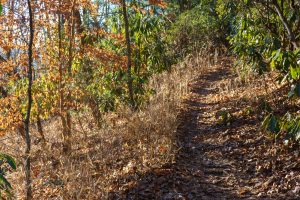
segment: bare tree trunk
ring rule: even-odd
[[[62,60],[62,47],[63,49],[62,42],[62,31],[63,17],[61,13],[59,13],[58,16],[58,29],[59,45],[58,43],[59,49],[58,53],[59,65],[59,91],[60,99],[59,103],[60,111],[60,116],[62,124],[63,130],[62,129],[63,147],[63,153],[67,153],[70,152],[71,148],[71,143],[70,145],[69,137],[71,132],[70,128],[71,120],[69,114],[66,110],[64,88],[65,90],[65,84],[63,78],[63,73],[64,71],[63,66],[64,64]],[[59,1],[59,6],[61,10],[61,1]],[[67,99],[69,96],[68,94]]]
[[[132,82],[131,69],[131,47],[130,40],[129,29],[129,25],[127,13],[126,4],[125,0],[122,0],[122,6],[125,29],[126,42],[127,48],[127,72],[128,80],[127,84],[128,84],[129,95],[130,105],[134,108],[135,108],[135,104],[133,90]]]
[[[67,97],[66,99],[68,104],[65,111],[66,115],[66,127],[64,135],[64,140],[63,152],[67,154],[70,153],[71,149],[71,125],[72,121],[71,117],[70,110],[71,109],[69,105],[71,101],[71,90],[68,90]],[[72,77],[72,73],[73,55],[73,48],[75,29],[75,18],[74,20],[75,14],[75,10],[76,0],[73,1],[71,16],[69,20],[70,26],[70,37],[68,55],[68,67],[67,69],[68,77]]]
[[[273,0],[272,2],[275,8],[276,12],[277,13],[285,28],[287,32],[288,33],[289,39],[293,45],[295,47],[293,48],[298,48],[298,44],[297,44],[295,35],[289,23],[288,22],[288,21],[285,17],[283,13],[283,10],[281,10],[279,5],[278,4],[277,0]]]
[[[58,43],[59,51],[58,49],[59,75],[59,106],[60,110],[59,112],[62,123],[63,128],[62,133],[63,139],[64,141],[64,136],[66,132],[66,118],[64,112],[64,94],[63,87],[64,89],[63,78],[63,72],[62,53],[62,32],[61,28],[62,24],[62,14],[60,13],[58,13],[58,36],[59,40]],[[59,0],[59,5],[61,8],[61,3]]]
[[[30,130],[30,119],[32,103],[32,79],[33,81],[32,74],[33,53],[34,26],[33,21],[33,14],[30,0],[27,0],[28,6],[29,15],[30,33],[30,37],[28,51],[28,104],[26,116],[24,124],[25,128],[26,147],[25,152],[25,190],[26,194],[25,195],[25,199],[28,200],[32,199],[31,175],[30,162],[31,161],[30,156],[31,147]]]

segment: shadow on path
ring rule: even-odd
[[[110,199],[160,199],[164,200],[171,199],[241,199],[236,186],[242,183],[235,177],[239,176],[236,167],[231,163],[236,162],[235,158],[226,158],[226,153],[239,146],[238,144],[230,142],[221,142],[217,143],[214,139],[220,134],[228,134],[228,127],[217,127],[216,123],[212,123],[207,119],[211,118],[204,113],[214,113],[220,109],[220,105],[210,102],[207,96],[219,92],[211,86],[224,79],[233,76],[228,67],[211,68],[199,77],[194,86],[193,84],[191,97],[183,103],[187,110],[181,112],[178,119],[180,123],[177,131],[178,135],[178,146],[180,147],[174,163],[167,164],[161,168],[152,170],[142,176],[139,182],[122,194],[116,192],[110,194]],[[251,198],[245,192],[244,198],[246,197]],[[241,126],[246,123],[240,123]]]

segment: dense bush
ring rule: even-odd
[[[233,24],[235,16],[235,11],[236,7],[234,3],[230,2],[216,1],[202,1],[195,6],[195,7],[182,13],[177,20],[172,25],[170,32],[169,38],[169,42],[171,45],[172,54],[177,58],[181,58],[194,51],[200,51],[205,52],[208,54],[215,51],[215,49],[219,50],[228,48],[228,42],[227,38],[233,31]]]
[[[230,37],[230,44],[236,57],[237,55],[238,67],[243,71],[250,71],[258,74],[262,74],[266,71],[272,70],[278,72],[278,76],[277,81],[288,84],[291,88],[287,96],[291,99],[299,98],[300,94],[300,87],[299,83],[300,77],[300,67],[299,62],[300,56],[299,52],[300,26],[300,16],[299,14],[300,2],[290,1],[283,1],[273,0],[271,1],[243,1],[238,4],[238,9],[235,26],[236,33]],[[299,142],[299,115],[290,113],[286,110],[287,114],[283,116],[276,116],[273,111],[269,112],[264,121],[263,128],[273,134],[275,138],[285,138],[286,141],[294,141]]]
[[[241,1],[232,1],[206,0],[198,2],[186,0],[187,6],[178,5],[181,13],[172,25],[168,39],[171,47],[171,54],[175,57],[180,59],[186,55],[195,51],[202,51],[209,56],[215,51],[221,48],[225,47],[230,49],[232,54],[236,57],[236,67],[242,76],[250,74],[260,75],[267,71],[276,71],[278,75],[276,81],[288,84],[291,88],[287,96],[293,101],[300,96],[300,51],[299,47],[300,41],[300,2],[291,0],[286,1],[282,0],[252,1],[247,0]],[[299,141],[299,116],[295,113],[287,114],[283,117],[275,115],[271,110],[266,117],[263,127],[277,137],[285,135],[286,140]]]

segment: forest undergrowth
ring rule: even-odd
[[[151,0],[147,1],[111,0],[1,0],[0,8],[0,127],[0,199],[158,199],[231,199],[254,198],[279,199],[296,198],[300,191],[299,165],[300,123],[299,107],[300,83],[300,1],[288,0],[243,1],[215,0]]]
[[[283,95],[288,90],[287,86],[274,83],[275,73],[269,73],[265,76],[251,76],[241,77],[232,67],[233,58],[221,58],[217,64],[206,68],[197,78],[190,82],[190,93],[181,103],[180,112],[178,116],[177,140],[178,148],[174,161],[167,163],[161,167],[148,170],[146,174],[142,174],[137,182],[128,176],[122,178],[123,184],[111,194],[110,199],[224,199],[297,199],[299,194],[299,151],[297,146],[287,146],[283,140],[275,140],[274,135],[267,132],[261,126],[266,112],[272,107],[276,113],[288,105],[288,98]]]
[[[155,94],[136,112],[125,106],[114,112],[107,113],[103,118],[103,124],[101,128],[97,126],[90,112],[74,113],[74,122],[71,141],[73,145],[71,155],[66,156],[61,153],[63,142],[61,138],[61,128],[59,118],[53,118],[43,122],[46,143],[42,141],[35,126],[33,126],[32,168],[33,180],[33,199],[54,199],[58,198],[71,199],[92,199],[107,198],[110,191],[120,190],[125,186],[117,182],[120,177],[126,175],[132,176],[132,180],[137,180],[139,176],[150,169],[157,168],[173,160],[177,150],[176,143],[176,131],[178,124],[177,117],[181,101],[189,92],[189,83],[205,69],[208,61],[201,59],[200,54],[186,59],[168,72],[155,76],[150,80],[149,87],[155,90]],[[3,138],[4,145],[0,149],[20,160],[24,147],[22,139],[16,133]],[[8,177],[13,181],[15,196],[20,200],[24,194],[22,185],[24,180],[22,166],[18,165],[19,169]],[[16,148],[15,143],[20,144]]]
[[[89,112],[74,113],[74,119],[71,155],[66,156],[61,153],[63,143],[61,139],[60,121],[57,117],[43,122],[46,142],[42,141],[35,126],[33,128],[32,166],[34,199],[55,199],[59,198],[72,199],[114,199],[116,193],[123,192],[123,197],[142,180],[144,176],[150,172],[160,172],[167,166],[173,166],[180,162],[192,162],[195,167],[203,165],[193,163],[197,160],[208,161],[202,157],[197,159],[190,157],[178,161],[178,155],[182,154],[182,144],[193,141],[189,137],[189,132],[195,132],[201,137],[205,137],[209,144],[220,142],[224,146],[225,152],[219,149],[212,154],[220,154],[218,159],[225,159],[232,158],[236,159],[234,173],[240,170],[241,176],[237,175],[235,180],[241,180],[234,184],[235,198],[249,197],[254,195],[258,198],[263,196],[274,197],[280,193],[289,192],[292,196],[299,193],[297,176],[299,150],[285,145],[282,140],[276,142],[273,136],[264,131],[260,126],[269,107],[275,108],[275,112],[280,112],[285,107],[293,107],[283,95],[288,90],[287,86],[275,83],[273,78],[277,73],[271,72],[264,76],[257,77],[251,76],[242,77],[232,68],[233,58],[220,58],[216,64],[212,64],[198,55],[189,57],[170,72],[165,72],[151,79],[149,87],[154,88],[156,92],[145,105],[135,112],[128,108],[123,107],[114,112],[107,113],[103,119],[103,126],[99,128]],[[199,103],[210,105],[204,112],[200,106],[195,108],[201,110],[206,125],[201,128],[210,127],[205,133],[187,124],[188,128],[182,128],[183,119],[191,110],[184,102],[193,101],[197,83],[203,74],[216,72],[225,73],[226,77],[214,82],[205,78],[200,81],[213,91],[205,94],[205,99]],[[3,138],[4,145],[0,149],[20,160],[24,147],[23,142],[18,135],[12,134]],[[19,169],[9,176],[9,180],[14,180],[15,198],[22,199],[24,178],[21,164]],[[244,172],[250,173],[253,177],[248,180],[242,176]],[[218,74],[211,77],[218,80]],[[201,116],[196,116],[200,124]],[[202,174],[206,174],[204,166]],[[213,183],[220,181],[212,179]],[[211,199],[215,197],[205,195]],[[134,195],[140,195],[135,191]],[[190,117],[189,121],[195,120]],[[17,148],[16,143],[20,144]]]

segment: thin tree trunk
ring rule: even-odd
[[[62,132],[63,142],[64,142],[63,147],[63,152],[68,151],[66,150],[71,148],[67,145],[69,145],[66,141],[68,132],[66,115],[65,108],[64,86],[63,79],[63,71],[62,52],[62,24],[63,22],[62,15],[60,12],[58,15],[58,29],[59,45],[58,43],[59,48],[58,52],[59,66],[59,91],[60,99],[59,103],[60,111],[60,116],[63,128]],[[61,1],[59,1],[59,6],[61,9]]]
[[[10,3],[11,16],[11,20],[14,21],[14,18],[15,14],[14,16],[15,8],[14,6],[15,4],[14,0],[12,0]],[[6,54],[7,60],[10,60],[12,50],[11,46],[7,51]],[[10,30],[10,36],[8,37],[13,38],[13,32],[14,31]]]
[[[25,195],[25,199],[28,200],[32,199],[31,175],[30,162],[31,141],[30,136],[30,119],[32,103],[32,73],[33,53],[33,43],[34,35],[33,14],[30,0],[27,0],[28,6],[29,15],[30,33],[30,37],[28,51],[28,104],[26,116],[24,124],[25,128],[26,147],[25,152],[25,190],[26,194]]]
[[[68,90],[67,97],[66,97],[68,105],[67,106],[65,111],[66,115],[66,126],[64,134],[64,141],[63,152],[67,154],[70,153],[71,149],[71,125],[72,121],[71,117],[70,110],[71,109],[69,105],[71,102],[71,90]],[[76,0],[73,1],[71,16],[70,19],[70,36],[69,47],[68,54],[69,52],[68,59],[68,67],[67,69],[68,77],[72,77],[72,73],[73,55],[73,48],[75,29],[75,18],[74,20],[75,14],[75,8]]]
[[[130,40],[129,29],[129,25],[127,13],[126,4],[125,0],[122,0],[122,6],[125,29],[126,42],[127,48],[127,69],[128,83],[129,96],[130,104],[134,109],[135,107],[134,97],[132,84],[131,67],[132,64],[131,59],[131,47]]]
[[[283,24],[289,36],[289,38],[294,47],[294,48],[298,48],[298,47],[295,36],[291,27],[286,18],[284,17],[283,12],[280,8],[280,6],[278,4],[277,0],[274,0],[272,1],[275,8],[275,10]]]

